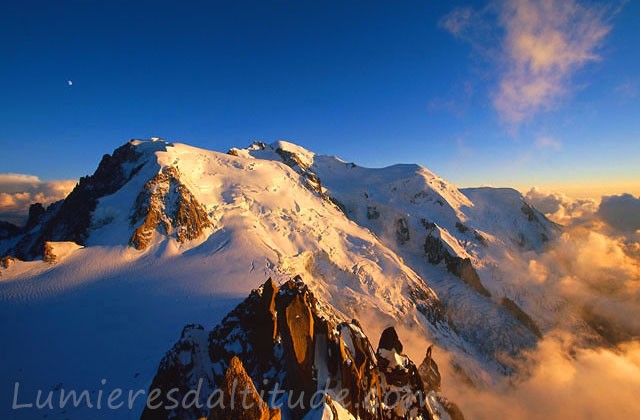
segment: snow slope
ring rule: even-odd
[[[366,169],[330,156],[320,156],[290,143],[256,144],[246,149],[233,149],[226,154],[155,139],[131,141],[122,161],[109,161],[109,171],[116,165],[120,182],[95,199],[95,208],[87,210],[90,223],[85,231],[73,233],[85,243],[52,265],[39,260],[13,263],[0,277],[0,325],[4,344],[0,348],[0,418],[41,418],[51,410],[9,411],[15,381],[20,381],[20,395],[33,401],[36,389],[88,388],[93,392],[120,387],[146,390],[165,351],[175,342],[184,324],[199,323],[210,329],[246,295],[270,276],[281,282],[298,273],[322,301],[329,302],[342,317],[361,319],[367,334],[376,338],[389,323],[414,332],[418,342],[436,342],[456,354],[454,360],[476,381],[490,380],[493,375],[509,372],[509,366],[494,361],[496,351],[514,352],[534,345],[538,337],[499,300],[514,288],[500,274],[495,263],[505,254],[541,249],[557,228],[534,209],[526,207],[515,190],[460,190],[419,165],[397,165],[380,169]],[[194,239],[182,241],[180,231],[194,227],[175,207],[187,190],[204,209],[209,222]],[[165,193],[159,206],[143,206],[144,198],[162,186],[153,180],[169,168],[176,171],[178,187]],[[133,215],[142,210],[150,212],[152,242],[140,251],[129,244],[140,223]],[[96,410],[53,410],[54,417],[97,418]],[[101,411],[100,418],[138,418],[141,407],[139,403],[136,410]],[[444,257],[444,262],[430,263],[424,246],[430,236],[435,247],[432,252]],[[481,286],[471,284],[468,276],[460,274],[460,267],[477,273]],[[36,244],[46,225],[34,227],[28,242]],[[59,205],[51,215],[65,221],[71,217],[57,213]],[[70,240],[62,230],[56,240]],[[160,222],[154,219],[153,209],[160,211]],[[477,292],[484,286],[491,296]]]

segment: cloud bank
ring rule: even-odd
[[[636,342],[625,343],[618,349],[579,349],[571,351],[571,337],[560,332],[552,334],[540,343],[537,350],[526,355],[526,365],[532,367],[529,375],[513,384],[506,381],[493,390],[473,388],[458,383],[445,385],[445,391],[452,400],[460,403],[466,418],[475,419],[492,419],[497,417],[509,419],[538,419],[542,420],[591,419],[625,420],[638,417],[640,413],[640,401],[637,397],[640,392],[640,344]],[[450,378],[452,374],[446,371],[445,378]]]
[[[564,194],[555,192],[546,192],[534,187],[524,195],[526,201],[533,205],[537,209],[546,215],[555,222],[564,225],[571,225],[579,223],[585,223],[593,220],[595,212],[598,210],[598,201],[587,199],[573,199]]]
[[[547,250],[541,253],[529,252],[510,256],[498,264],[511,283],[504,288],[545,331],[544,339],[533,349],[514,362],[519,367],[517,375],[501,380],[493,386],[476,388],[465,384],[449,364],[441,364],[447,381],[443,385],[448,396],[460,405],[466,417],[476,419],[506,418],[513,419],[547,419],[590,418],[623,419],[640,418],[640,326],[640,240],[639,229],[640,199],[627,194],[604,197],[600,200],[574,200],[560,193],[547,193],[537,188],[525,193],[525,199],[553,220],[564,225],[562,234],[550,243]]]
[[[628,194],[624,194],[619,196],[607,196],[603,197],[598,211],[596,215],[607,223],[613,228],[625,233],[634,233],[640,230],[640,199]]]
[[[39,202],[46,206],[65,197],[73,188],[77,181],[73,180],[41,181],[37,176],[22,174],[5,173],[0,175],[0,220],[7,221],[19,225],[23,225],[26,221],[29,205],[34,203]]]
[[[571,91],[571,81],[576,72],[589,63],[599,59],[598,50],[611,28],[610,21],[611,11],[609,7],[568,0],[502,0],[491,3],[479,11],[469,7],[457,8],[441,19],[440,25],[455,37],[471,44],[474,50],[493,64],[497,79],[494,90],[491,95],[494,107],[504,122],[517,125],[541,111],[552,109],[562,97]]]

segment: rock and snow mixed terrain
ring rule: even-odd
[[[566,310],[561,301],[526,288],[501,268],[501,264],[523,252],[540,252],[561,230],[525,201],[516,190],[486,188],[460,189],[418,165],[399,165],[378,169],[366,169],[330,156],[321,156],[287,142],[261,143],[221,153],[156,139],[131,141],[103,158],[94,175],[82,178],[67,198],[44,209],[34,207],[26,227],[2,230],[0,255],[7,255],[0,269],[0,321],[2,325],[0,418],[11,405],[15,381],[20,383],[20,399],[34,401],[36,390],[88,389],[91,396],[115,388],[148,390],[163,357],[186,324],[202,324],[202,329],[186,329],[179,342],[207,340],[207,334],[227,313],[269,277],[281,288],[299,274],[321,304],[320,311],[335,323],[357,318],[366,337],[378,338],[390,325],[422,351],[411,356],[421,361],[429,343],[449,351],[461,378],[443,378],[485,384],[515,371],[520,351],[532,348],[558,317],[548,315]],[[145,402],[138,398],[132,410],[53,409],[54,418],[139,418]],[[232,366],[253,378],[262,362],[246,355]],[[40,418],[51,411],[26,409],[10,412],[10,418]],[[580,331],[591,328],[577,315],[564,320]],[[222,386],[226,365],[216,370],[209,386]],[[378,351],[384,359],[395,350],[387,346]],[[390,360],[400,359],[401,348]]]

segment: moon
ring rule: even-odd
[[[71,80],[67,80],[67,84],[68,86],[72,86],[73,85],[73,81]]]

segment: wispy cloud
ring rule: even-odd
[[[491,94],[494,107],[505,122],[517,125],[542,111],[553,108],[564,95],[571,91],[571,81],[576,72],[588,63],[599,59],[598,49],[611,29],[610,20],[611,13],[609,8],[591,4],[581,4],[574,0],[511,0],[492,3],[484,9],[476,11],[468,7],[455,9],[441,20],[441,26],[458,38],[471,44],[478,53],[490,55],[498,79]],[[497,43],[485,34],[488,30],[498,37]],[[486,42],[495,42],[492,46]]]
[[[72,189],[76,183],[76,180],[43,181],[34,175],[6,173],[0,175],[0,220],[8,221],[19,225],[25,222],[30,204],[38,202],[47,205],[64,198]]]
[[[536,139],[535,144],[536,148],[541,149],[550,149],[555,151],[559,151],[562,147],[562,143],[558,140],[552,137],[548,136],[541,136]]]

